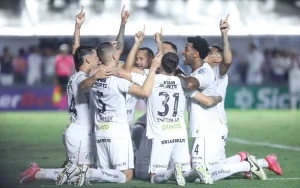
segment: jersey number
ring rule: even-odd
[[[70,113],[75,113],[73,114],[77,115],[77,111],[75,107],[75,100],[74,96],[72,96],[71,101],[71,103],[68,110],[69,110]]]
[[[104,113],[106,110],[106,105],[101,99],[103,96],[103,92],[101,92],[97,91],[97,101],[100,105],[100,109],[99,107],[98,110],[100,113]]]
[[[158,112],[158,115],[161,116],[165,116],[167,115],[169,111],[169,107],[168,102],[170,98],[168,93],[164,92],[159,92],[159,96],[164,96],[165,98],[165,99],[162,103],[163,107],[164,105],[165,110],[162,112]],[[175,97],[174,108],[172,116],[175,117],[176,117],[178,108],[179,94],[180,93],[174,93],[173,95],[174,99]]]

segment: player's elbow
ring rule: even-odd
[[[192,90],[197,90],[199,87],[199,83],[197,79],[195,78],[189,78],[186,83],[186,85],[187,89]]]
[[[141,94],[142,96],[140,97],[146,98],[150,97],[151,93],[151,91],[143,90]]]

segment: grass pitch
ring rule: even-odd
[[[60,167],[65,157],[61,135],[64,128],[68,120],[68,116],[66,112],[8,112],[0,114],[0,155],[1,187],[56,187],[53,181],[37,181],[33,183],[25,185],[18,185],[16,179],[21,172],[26,168],[30,162],[37,162],[41,168],[53,168]],[[228,110],[227,113],[229,125],[229,138],[238,138],[251,141],[260,142],[266,142],[289,146],[300,147],[300,111],[294,112],[281,110],[267,111],[261,111],[255,110],[251,111]],[[242,174],[238,174],[225,180],[215,182],[214,185],[201,185],[193,183],[189,183],[185,186],[192,187],[220,187],[224,188],[261,187],[272,187],[276,188],[289,187],[300,187],[300,151],[295,151],[287,149],[280,149],[266,146],[246,145],[229,141],[228,140],[226,148],[227,157],[233,155],[240,151],[246,151],[261,158],[271,153],[275,153],[282,168],[283,172],[283,176],[278,176],[267,170],[268,177],[271,179],[266,181],[252,180],[246,180]],[[168,182],[167,184],[155,185],[137,180],[131,182],[126,184],[98,184],[94,183],[91,187],[130,187],[134,188],[139,187],[177,187],[174,182]],[[139,117],[142,113],[137,113],[135,117]],[[64,185],[61,187],[70,187],[70,185]]]

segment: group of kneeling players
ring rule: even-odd
[[[210,46],[205,38],[199,37],[188,37],[186,45],[182,52],[184,64],[191,67],[192,73],[188,77],[178,68],[179,62],[176,45],[171,42],[162,42],[162,30],[153,35],[159,49],[156,55],[147,47],[139,48],[144,38],[145,28],[134,35],[135,41],[125,63],[118,62],[124,47],[124,33],[129,13],[124,6],[121,15],[121,25],[116,41],[108,42],[102,42],[96,49],[92,46],[80,45],[80,29],[85,19],[85,14],[83,10],[76,16],[76,20],[72,52],[74,57],[76,72],[70,79],[67,86],[67,90],[70,121],[63,133],[63,140],[67,157],[67,162],[64,168],[49,169],[41,168],[35,163],[31,163],[29,167],[19,175],[18,181],[22,184],[41,179],[54,179],[57,185],[61,185],[67,182],[80,186],[94,182],[108,182],[123,183],[131,181],[133,177],[144,180],[149,180],[153,183],[164,183],[170,180],[175,180],[178,185],[184,186],[186,182],[199,182],[209,184],[237,173],[242,172],[249,178],[268,179],[263,168],[268,168],[280,176],[282,172],[273,153],[262,159],[257,159],[246,152],[241,152],[226,159],[225,146],[228,131],[224,106],[224,102],[228,80],[227,72],[230,66],[232,58],[227,34],[229,29],[228,18],[220,21],[220,29],[223,41],[223,48],[219,46]],[[135,107],[138,100],[145,100],[147,109],[145,114],[133,124]],[[192,149],[189,153],[187,130],[184,118],[184,114],[186,107],[189,114],[189,129],[192,140]]]

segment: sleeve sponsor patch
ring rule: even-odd
[[[206,71],[205,68],[201,68],[198,72],[198,74],[203,74],[204,75]]]

